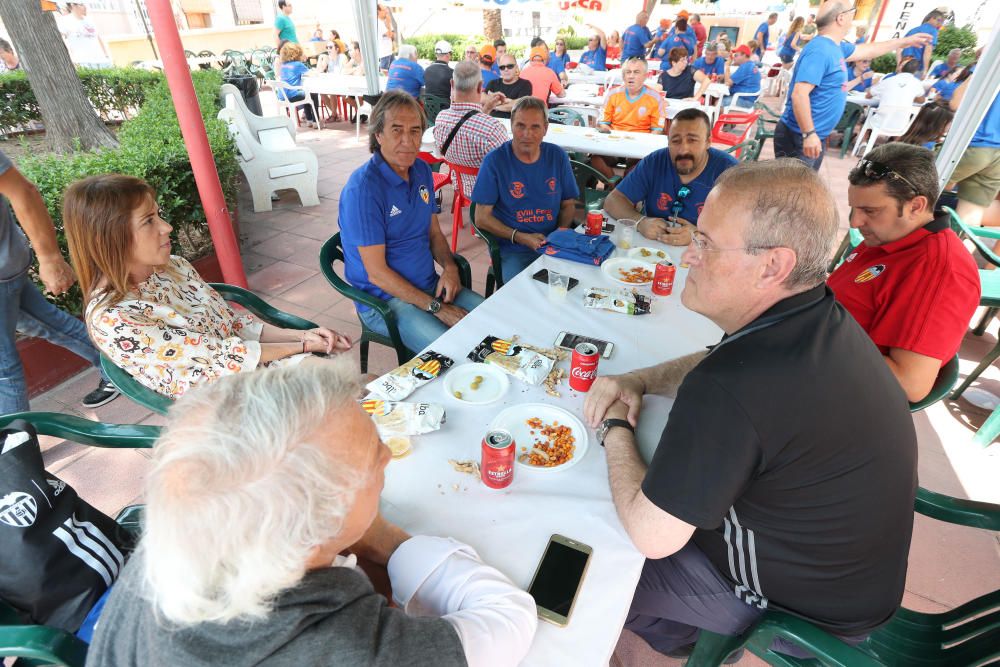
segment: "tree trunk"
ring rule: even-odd
[[[503,39],[503,35],[501,10],[483,10],[483,27],[485,37],[490,41]]]
[[[0,18],[9,32],[39,106],[49,145],[56,152],[65,153],[77,150],[76,141],[83,150],[118,146],[117,140],[100,119],[85,92],[51,12],[43,12],[38,1],[12,0],[0,0]]]

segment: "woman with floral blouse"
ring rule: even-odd
[[[71,257],[87,304],[84,320],[97,349],[145,386],[175,399],[194,386],[228,374],[253,370],[262,365],[299,363],[313,352],[334,353],[350,349],[350,338],[324,327],[304,331],[284,329],[263,323],[248,313],[238,315],[197,273],[185,259],[170,254],[170,225],[160,217],[154,189],[141,179],[115,174],[86,178],[71,185],[64,194],[63,217]]]

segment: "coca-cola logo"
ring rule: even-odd
[[[589,370],[585,370],[580,367],[572,368],[571,373],[572,377],[583,380],[591,380],[595,379],[596,375],[596,367]]]

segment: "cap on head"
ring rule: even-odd
[[[537,46],[532,48],[530,52],[530,60],[534,60],[536,57],[544,61],[546,57],[546,51],[542,46]]]
[[[670,27],[670,23],[671,23],[669,19],[663,18],[665,19],[660,19],[659,24],[660,27],[665,29]]]
[[[496,59],[496,48],[492,45],[487,44],[482,47],[479,52],[481,60],[484,62],[492,64]]]
[[[448,41],[444,40],[438,40],[435,45],[435,53],[444,54],[448,54],[452,53],[452,45]]]
[[[684,18],[686,19],[690,17],[690,13],[686,10],[682,9],[677,15],[678,18]]]
[[[744,44],[737,47],[731,52],[735,53],[739,53],[749,57],[753,54],[750,47]]]

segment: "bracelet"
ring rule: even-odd
[[[302,346],[302,354],[305,354],[306,350],[305,334],[304,333],[301,340]]]
[[[515,237],[518,230],[514,229],[512,232],[511,236],[510,241],[512,244],[515,243]]]

